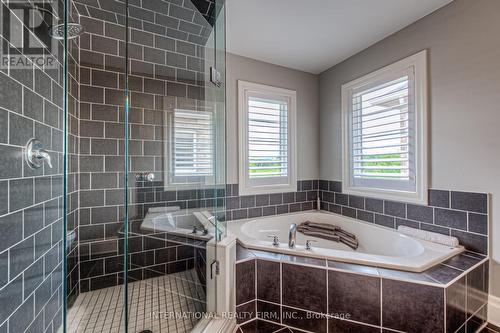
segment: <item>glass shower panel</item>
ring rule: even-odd
[[[136,80],[143,84],[129,85],[130,107],[128,146],[129,154],[129,206],[128,250],[129,254],[128,289],[129,332],[139,332],[143,330],[178,332],[191,331],[202,320],[205,313],[215,309],[215,275],[211,274],[210,265],[216,257],[217,214],[224,211],[225,169],[224,150],[224,101],[216,91],[223,89],[210,81],[212,68],[216,73],[216,34],[214,28],[216,9],[216,1],[174,1],[154,0],[147,3],[129,5],[130,19],[143,22],[142,27],[130,27],[129,55],[138,54],[143,58],[131,59],[129,82]],[[154,10],[154,23],[149,21]],[[136,48],[143,52],[131,52]],[[222,70],[220,81],[224,79]]]
[[[217,75],[215,85],[212,81],[208,84],[212,91],[212,96],[206,99],[211,100],[215,105],[217,120],[216,125],[217,129],[216,146],[216,168],[218,175],[216,179],[217,191],[216,195],[217,199],[215,207],[215,213],[218,233],[216,237],[217,241],[219,241],[226,236],[226,219],[225,212],[226,208],[225,201],[225,195],[227,179],[226,174],[226,169],[227,165],[226,160],[226,34],[226,21],[225,0],[214,1],[214,15],[215,20],[213,23],[214,45],[214,56],[215,58],[213,62]]]
[[[65,73],[65,43],[52,33],[64,21],[64,2],[2,1],[0,5],[0,15],[2,22],[0,29],[0,251],[0,332],[13,332],[59,330],[63,323],[64,278],[63,265],[64,240],[63,234],[65,197],[63,188],[65,167],[64,161],[65,131],[64,83]],[[70,215],[67,223],[73,229],[74,215]],[[71,210],[73,202],[68,199],[68,205]],[[74,184],[69,184],[72,193]]]

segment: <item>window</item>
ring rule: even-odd
[[[214,149],[213,116],[212,112],[176,109],[170,115],[170,154],[171,158],[169,160],[170,165],[169,184],[179,184],[208,183],[213,180],[214,172]]]
[[[239,142],[240,166],[239,170],[240,184],[240,195],[262,193],[269,193],[291,191],[296,191],[296,155],[295,151],[296,95],[295,91],[267,86],[243,81],[238,81],[239,96]]]
[[[344,191],[348,193],[368,196],[375,195],[382,198],[420,203],[427,203],[426,124],[426,110],[427,106],[426,93],[426,50],[419,53],[342,86],[343,144],[343,177]]]

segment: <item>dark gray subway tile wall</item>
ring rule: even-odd
[[[342,193],[342,182],[319,180],[319,193],[322,203],[322,209],[355,218],[387,227],[396,228],[401,225],[439,233],[456,237],[469,250],[483,254],[488,254],[488,194],[429,189],[429,202],[427,206],[408,203],[385,200],[374,198],[353,196]]]
[[[64,273],[63,268],[63,133],[64,129],[63,86],[64,79],[63,62],[64,52],[62,43],[34,35],[27,22],[22,22],[21,10],[12,11],[9,4],[2,3],[2,19],[7,23],[0,35],[2,57],[20,57],[25,66],[16,61],[11,62],[9,66],[0,68],[0,222],[2,228],[0,235],[0,265],[2,269],[0,276],[0,327],[2,332],[35,332],[56,331],[61,327]],[[77,126],[75,121],[78,115],[77,103],[78,89],[76,82],[77,45],[75,40],[69,46],[70,78],[71,82],[68,102],[70,123],[68,147],[72,157],[77,153]],[[39,169],[31,169],[24,161],[23,148],[33,136],[43,142],[51,157],[53,169],[45,165]],[[77,229],[77,179],[74,164],[70,164],[73,168],[68,177],[68,204],[68,231]],[[53,60],[53,67],[41,67],[31,61],[38,56],[39,51],[27,50],[16,44],[15,36],[22,34],[27,42],[31,42],[39,37],[51,45],[41,45],[42,52]],[[74,292],[77,274],[73,269],[67,273],[74,278],[68,284]],[[76,244],[72,242],[71,247],[73,256]],[[70,268],[77,268],[77,264],[70,264]],[[54,2],[56,8],[62,2]],[[7,30],[7,25],[13,29]]]
[[[301,180],[297,182],[297,192],[289,192],[269,194],[239,196],[239,188],[238,184],[230,184],[226,185],[225,197],[226,201],[226,221],[235,220],[295,212],[300,211],[305,211],[315,209],[316,205],[316,201],[318,194],[319,180]]]

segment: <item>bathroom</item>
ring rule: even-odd
[[[18,333],[29,332],[307,332],[500,332],[500,222],[495,214],[500,204],[500,184],[494,174],[500,167],[498,130],[500,95],[500,25],[498,0],[314,0],[1,0],[0,127],[0,332]]]

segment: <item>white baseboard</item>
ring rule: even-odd
[[[500,297],[496,297],[490,294],[489,296],[488,303],[488,321],[494,325],[496,326],[500,326]]]

